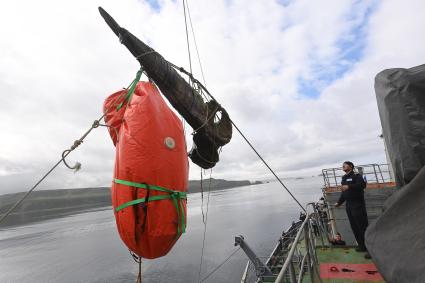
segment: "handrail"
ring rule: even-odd
[[[296,237],[292,243],[291,248],[286,257],[286,259],[274,283],[281,283],[285,282],[287,271],[289,274],[290,282],[298,283],[302,281],[304,274],[304,266],[307,262],[307,267],[310,274],[311,278],[315,278],[313,272],[318,274],[317,265],[318,264],[316,256],[315,247],[315,241],[313,234],[316,230],[312,227],[314,220],[318,226],[318,231],[322,240],[322,245],[324,244],[323,239],[323,234],[329,232],[323,227],[321,216],[316,208],[317,204],[312,202],[306,205],[306,211],[308,211],[308,207],[311,206],[314,212],[307,214],[305,219],[299,228]],[[299,272],[297,278],[294,278],[293,261],[294,254],[301,237],[304,234],[306,248],[306,252],[302,259]],[[319,281],[322,282],[322,281],[319,275]]]
[[[301,283],[303,279],[304,271],[303,267],[304,267],[305,262],[307,258],[307,255],[309,254],[306,253],[303,258],[301,262],[301,269],[299,274],[298,277],[297,283]]]
[[[329,227],[327,227],[327,219],[322,212],[324,208],[319,205],[319,202],[312,202],[305,206],[307,213],[302,221],[298,222],[296,229],[292,231],[295,235],[288,244],[278,243],[272,254],[273,256],[278,246],[282,249],[279,253],[285,260],[278,274],[272,276],[256,275],[259,283],[262,279],[267,281],[275,277],[275,283],[284,283],[282,282],[298,283],[302,282],[304,277],[309,274],[311,281],[315,278],[321,282],[318,267],[319,263],[317,258],[316,249],[317,244],[325,246],[329,236]],[[250,261],[245,267],[240,283],[246,283],[249,279],[248,273],[250,272]],[[272,272],[274,264],[270,264],[270,256],[266,263]],[[305,247],[300,248],[300,244],[305,242]]]
[[[282,283],[284,279],[287,268],[288,268],[291,261],[297,245],[296,244],[299,240],[306,224],[310,219],[310,214],[309,214],[305,216],[307,217],[306,218],[300,227],[298,231],[292,246],[283,265],[276,280],[275,279],[275,283]]]
[[[364,164],[355,166],[355,170],[356,168],[360,174],[366,177],[368,183],[374,183],[383,184],[388,183],[393,181],[392,178],[389,166],[388,164]],[[344,175],[344,172],[342,172],[342,168],[327,168],[322,170],[322,174],[325,187],[333,187],[339,185],[338,179]]]
[[[244,271],[243,275],[241,279],[241,283],[246,283],[247,276],[250,263],[250,261],[248,261],[244,270]]]

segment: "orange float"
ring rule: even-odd
[[[113,142],[116,147],[116,154],[114,174],[114,180],[112,186],[112,202],[118,231],[121,238],[128,248],[140,257],[153,259],[167,254],[185,230],[186,224],[186,193],[188,181],[188,162],[186,146],[182,124],[180,120],[167,105],[154,84],[147,82],[138,83],[136,79],[129,91],[123,90],[115,93],[108,97],[104,104],[105,119]]]

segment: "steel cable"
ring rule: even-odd
[[[206,280],[219,269],[232,257],[240,250],[240,247],[238,248],[234,251],[224,260],[206,276],[199,282],[204,282]]]
[[[16,202],[6,213],[1,216],[0,220],[0,224],[28,197],[38,186],[42,181],[56,169],[59,164],[63,162],[69,169],[78,169],[82,166],[77,161],[77,164],[71,167],[66,163],[65,158],[74,150],[83,143],[84,139],[88,136],[93,129],[103,125],[99,123],[105,116],[108,111],[114,106],[118,106],[115,104],[127,94],[125,91],[122,95],[117,97],[106,110],[98,119],[94,121],[92,125],[78,140],[74,141],[74,144],[68,149],[62,152],[62,158],[45,173],[42,178],[38,181],[36,183],[31,189],[27,191],[25,195]],[[133,81],[127,89],[134,83],[134,79]]]

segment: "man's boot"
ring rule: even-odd
[[[367,251],[366,247],[364,246],[359,246],[355,248],[355,251],[359,252],[363,252]]]

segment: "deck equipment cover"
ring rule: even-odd
[[[425,231],[425,165],[410,183],[403,187],[386,201],[383,214],[375,221],[370,224],[366,232],[366,245],[381,274],[387,282],[407,282],[411,283],[416,282],[420,283],[424,282],[425,259],[425,243],[424,239]]]
[[[383,136],[386,142],[387,150],[393,166],[396,184],[400,187],[410,182],[425,164],[425,64],[408,69],[397,68],[384,70],[377,75],[375,79],[375,88],[378,106],[383,132]]]

